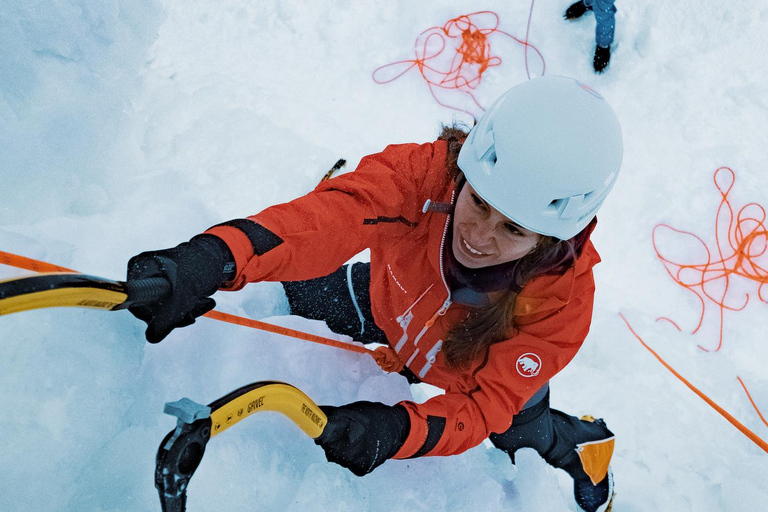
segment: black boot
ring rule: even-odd
[[[607,66],[609,62],[610,58],[610,47],[603,47],[597,46],[595,50],[593,62],[593,66],[596,73],[602,73]]]
[[[579,18],[585,14],[587,10],[592,10],[591,7],[587,7],[584,2],[580,0],[569,7],[566,11],[564,17],[567,20],[575,20]]]
[[[588,512],[611,512],[614,489],[613,474],[609,465],[605,478],[595,485],[589,477],[585,478],[578,476],[574,476],[574,498],[581,510]],[[600,419],[595,419],[591,415],[582,416],[581,420],[593,423],[606,428],[604,420]],[[571,472],[572,476],[579,474]]]
[[[586,512],[610,512],[613,495],[613,477],[612,472],[609,467],[608,473],[604,479],[595,486],[590,479],[574,479],[574,497],[580,509]]]

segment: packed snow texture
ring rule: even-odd
[[[412,57],[415,36],[458,15],[489,8],[500,14],[501,28],[524,40],[530,1],[413,1],[193,0],[7,0],[0,5],[0,249],[113,279],[124,279],[126,260],[141,251],[172,246],[216,224],[307,193],[339,157],[353,170],[359,159],[392,143],[433,141],[441,123],[472,122],[468,115],[437,105],[415,69],[387,85],[375,84],[370,75],[377,66]],[[570,0],[534,4],[529,40],[545,55],[547,74],[574,76],[604,94],[621,118],[626,148],[621,178],[602,210],[594,241],[604,261],[596,268],[597,298],[592,331],[577,358],[551,382],[553,406],[573,414],[602,416],[616,435],[614,511],[760,511],[768,501],[766,453],[728,423],[656,361],[629,332],[619,313],[677,370],[764,440],[768,433],[737,380],[741,376],[759,407],[768,414],[767,305],[757,299],[757,284],[734,280],[736,297],[753,296],[745,311],[726,311],[721,351],[706,353],[696,346],[715,347],[718,335],[717,309],[709,310],[702,330],[691,336],[699,315],[697,298],[672,282],[652,250],[651,230],[664,222],[714,241],[714,217],[720,198],[711,178],[719,166],[731,166],[737,175],[731,198],[737,207],[752,201],[768,206],[768,90],[768,4],[762,1],[617,2],[617,37],[610,66],[604,75],[593,74],[594,17],[568,23],[561,17]],[[187,397],[204,404],[255,380],[283,380],[301,388],[320,404],[341,404],[362,399],[391,403],[428,394],[378,370],[372,358],[205,319],[153,346],[143,340],[143,324],[127,313],[68,308],[31,311],[2,317],[0,372],[0,511],[159,511],[153,480],[155,451],[175,420],[162,414],[164,403]],[[257,414],[213,440],[189,488],[189,512],[229,510],[507,510],[576,511],[568,476],[546,465],[533,451],[521,450],[514,468],[505,454],[482,445],[455,457],[391,461],[362,479],[326,461],[322,451],[284,416]],[[237,293],[217,293],[218,309],[340,339],[321,324],[290,316],[279,284],[262,282]],[[503,37],[490,41],[503,63],[487,72],[475,96],[486,107],[508,87],[527,79],[523,47]],[[675,253],[693,260],[699,246],[675,247]],[[16,268],[0,267],[0,279],[29,274]],[[539,63],[529,52],[529,71],[538,75]],[[673,317],[683,332],[655,318]]]

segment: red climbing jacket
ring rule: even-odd
[[[514,312],[515,329],[506,340],[492,345],[486,355],[464,370],[448,367],[439,348],[449,328],[466,318],[467,308],[452,302],[442,266],[450,217],[429,205],[454,202],[455,185],[446,168],[447,142],[420,144],[391,145],[382,152],[363,158],[355,171],[323,182],[313,192],[287,203],[273,206],[250,218],[279,236],[284,242],[260,256],[254,255],[252,244],[242,231],[230,226],[217,226],[207,232],[221,237],[229,246],[237,263],[237,277],[223,289],[237,290],[249,282],[306,280],[330,274],[361,250],[371,249],[371,278],[370,293],[374,318],[403,363],[424,382],[443,388],[447,392],[421,404],[402,402],[410,414],[411,432],[395,458],[458,454],[481,443],[491,432],[502,433],[510,427],[512,418],[531,396],[572,360],[588,333],[591,320],[594,288],[592,268],[600,258],[588,240],[573,266],[562,275],[545,275],[532,279],[518,295]]]

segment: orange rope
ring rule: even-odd
[[[763,450],[768,454],[768,443],[755,434],[731,415],[682,376],[663,359],[649,346],[642,339],[631,326],[623,314],[618,313],[636,339],[667,369],[677,378],[709,405],[725,418],[729,422]]]
[[[390,372],[402,370],[402,364],[396,356],[390,347],[380,347],[373,351],[362,346],[338,341],[323,337],[251,319],[212,310],[202,316],[216,320],[292,337],[303,340],[343,349],[355,352],[370,354],[383,369]]]
[[[768,303],[764,288],[768,281],[768,230],[766,226],[766,210],[758,203],[748,203],[735,214],[728,197],[735,182],[735,173],[729,167],[721,167],[714,172],[714,184],[722,196],[715,219],[715,250],[711,251],[702,238],[690,232],[677,229],[666,224],[658,224],[653,231],[653,248],[669,275],[679,284],[696,295],[701,309],[699,320],[691,334],[696,333],[703,324],[707,302],[715,303],[719,310],[719,340],[713,351],[717,352],[722,347],[725,311],[739,311],[747,307],[750,297],[747,293],[742,301],[735,303],[728,295],[732,281],[738,276],[758,283],[757,296],[763,303]],[[657,240],[658,231],[665,229],[691,238],[706,251],[706,262],[686,264],[676,262],[662,255]],[[679,326],[669,318],[661,317],[657,320],[669,321],[679,330]],[[709,348],[699,345],[700,349],[709,352]],[[718,255],[713,258],[713,251]]]
[[[743,300],[737,302],[732,298],[731,285],[737,277],[758,283],[757,296],[763,303],[768,303],[763,289],[768,282],[768,230],[766,226],[766,210],[758,203],[747,203],[735,213],[729,197],[735,183],[735,172],[727,167],[720,167],[714,172],[713,180],[721,198],[715,217],[714,235],[716,247],[712,251],[701,237],[690,232],[677,229],[666,224],[658,224],[653,231],[653,246],[657,256],[675,282],[693,293],[699,301],[700,311],[698,323],[691,333],[696,334],[703,324],[708,303],[712,303],[718,308],[719,320],[719,335],[716,347],[712,351],[699,343],[698,348],[706,352],[718,352],[723,344],[725,311],[740,311],[746,307],[750,299],[750,294],[745,294]],[[667,230],[690,238],[705,250],[706,257],[704,262],[686,264],[677,262],[663,255],[656,240],[660,230]],[[768,425],[741,379],[737,377],[760,419]],[[670,322],[678,331],[682,331],[679,325],[668,317],[660,317],[656,320]]]
[[[381,66],[372,72],[372,79],[379,84],[389,83],[401,77],[411,69],[416,67],[427,84],[433,97],[438,104],[474,116],[471,112],[441,102],[436,95],[436,89],[451,90],[458,90],[468,95],[480,109],[485,110],[472,93],[480,84],[483,74],[490,68],[498,66],[503,62],[500,57],[492,55],[488,37],[493,34],[500,34],[508,37],[525,47],[526,70],[528,66],[528,47],[533,48],[541,62],[541,76],[545,71],[545,63],[541,52],[528,42],[528,35],[524,41],[499,29],[499,16],[493,11],[481,11],[456,17],[448,21],[441,27],[432,27],[422,32],[417,38],[415,44],[415,58],[395,62]],[[407,66],[394,76],[382,77],[385,71],[402,67]],[[441,56],[450,43],[456,53],[451,57]],[[530,16],[527,30],[530,31]]]
[[[768,427],[768,421],[764,417],[752,398],[746,386],[740,377],[736,377],[742,386],[750,402],[760,418],[763,423]]]
[[[41,261],[1,251],[0,252],[0,264],[1,264],[36,272],[75,272],[75,271],[67,268]]]
[[[391,347],[379,347],[373,351],[359,345],[346,343],[307,333],[217,311],[213,310],[202,316],[216,320],[257,329],[347,350],[371,355],[382,369],[388,372],[398,372],[403,369],[403,365]],[[0,263],[22,269],[38,272],[76,272],[67,268],[2,251],[0,251]]]

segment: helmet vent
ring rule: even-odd
[[[496,151],[495,146],[491,146],[488,150],[484,156],[482,168],[486,176],[490,176],[498,160]]]
[[[552,215],[557,215],[567,201],[567,198],[553,199],[545,209],[545,213]]]

